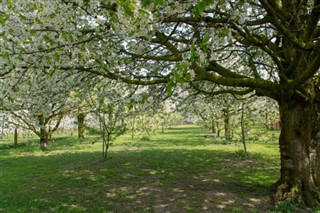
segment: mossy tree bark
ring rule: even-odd
[[[86,114],[84,113],[80,113],[77,115],[78,129],[78,140],[83,140],[85,139],[84,135],[85,127],[85,123],[84,125]]]
[[[45,127],[41,127],[40,130],[40,147],[44,149],[46,149],[49,145],[49,135],[47,129]]]
[[[49,133],[47,129],[47,127],[46,127],[48,122],[46,121],[45,116],[41,114],[41,115],[38,116],[38,118],[40,129],[38,133],[38,135],[40,138],[40,146],[42,149],[46,149],[49,145]]]
[[[279,139],[281,156],[281,176],[275,187],[275,200],[295,199],[310,206],[319,205],[319,122],[316,95],[309,93],[307,84],[310,79],[319,78],[320,58],[320,26],[320,1],[284,0],[268,0],[246,1],[232,1],[200,1],[191,5],[189,1],[179,1],[181,12],[161,10],[172,5],[173,1],[168,0],[158,4],[153,8],[145,2],[141,7],[157,18],[157,23],[150,22],[146,29],[154,30],[148,33],[151,37],[131,31],[126,32],[114,30],[116,40],[108,33],[103,32],[107,29],[105,24],[98,24],[96,32],[102,32],[92,37],[91,33],[84,33],[82,28],[63,43],[70,42],[72,49],[86,43],[90,44],[96,42],[105,44],[88,46],[97,50],[91,52],[96,63],[89,64],[83,63],[58,66],[60,60],[57,60],[57,69],[85,72],[130,84],[145,85],[167,84],[166,88],[172,90],[172,83],[197,82],[204,87],[192,87],[200,93],[214,95],[224,94],[243,95],[254,90],[256,95],[267,96],[278,101],[281,113],[282,131]],[[55,48],[37,49],[42,45],[35,45],[34,50],[30,52],[30,61],[22,57],[24,65],[30,63],[26,70],[39,65],[33,61],[38,58],[38,53],[59,53],[64,46],[58,42]],[[105,3],[102,8],[91,8],[104,17],[109,10],[111,16],[117,13],[121,5]],[[13,37],[11,47],[3,46],[7,54],[17,55],[16,50],[11,53],[12,45],[24,39],[25,33],[3,31]],[[23,16],[16,16],[19,21],[9,19],[4,23],[9,26],[14,22],[21,23],[20,27],[32,28],[32,23]],[[44,29],[53,36],[65,27],[54,26],[48,30],[45,21],[43,25],[35,23],[36,28]],[[117,64],[109,63],[107,58],[101,61],[101,54],[107,57],[110,52],[120,53]],[[73,7],[79,16],[74,19],[75,24],[83,15],[83,7],[74,3]],[[26,34],[34,36],[34,40],[41,44],[42,30]],[[6,9],[9,15],[19,14],[24,11],[13,11],[21,7]],[[130,11],[126,13],[128,20],[137,18],[136,13]],[[232,136],[228,125],[226,125],[226,140]],[[49,6],[56,9],[56,18],[64,18],[58,15],[61,7],[58,3],[59,7]],[[135,39],[139,39],[137,45],[124,45]],[[12,68],[6,64],[4,73],[10,73]],[[133,36],[128,40],[122,39],[127,32]],[[119,71],[118,63],[130,71]],[[77,59],[80,54],[73,54],[70,59]],[[190,71],[191,78],[181,78]],[[135,30],[142,29],[138,21]],[[231,120],[225,119],[225,125]],[[209,81],[213,86],[206,86]],[[20,51],[23,56],[26,51]],[[34,59],[31,53],[36,53]],[[231,60],[232,65],[225,60]],[[141,49],[147,50],[142,54]],[[106,25],[113,25],[112,21]],[[70,17],[75,17],[73,12]],[[218,136],[220,131],[217,126]],[[185,56],[191,56],[188,60]]]
[[[281,160],[281,174],[280,178],[274,186],[274,201],[290,200],[310,206],[314,206],[319,205],[320,201],[320,112],[317,101],[316,99],[307,99],[304,97],[292,96],[288,96],[279,101],[282,128],[279,141]]]

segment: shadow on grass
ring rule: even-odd
[[[271,206],[267,194],[268,185],[276,180],[275,174],[278,170],[262,166],[258,163],[267,159],[258,159],[239,162],[229,152],[204,150],[187,150],[183,149],[173,150],[143,150],[111,152],[108,155],[112,158],[102,162],[100,153],[83,153],[50,155],[37,157],[33,156],[27,157],[12,157],[1,160],[0,197],[0,211],[7,212],[88,212],[101,212],[105,211],[112,212],[201,212],[264,212]],[[254,182],[249,178],[253,176]]]
[[[25,147],[31,144],[27,142],[22,142],[24,143],[12,144],[7,144],[9,143],[4,144],[0,144],[0,150],[4,150],[8,149],[17,148]]]

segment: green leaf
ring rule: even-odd
[[[214,2],[214,0],[204,0],[203,2],[207,3],[205,4],[207,5],[215,3]]]
[[[204,1],[198,1],[198,2],[193,9],[193,13],[195,17],[199,17],[201,14],[202,13],[203,13],[207,5],[206,4]]]
[[[133,108],[136,103],[135,99],[131,98],[128,104],[128,108],[131,109]]]
[[[197,53],[196,49],[194,44],[192,44],[190,50],[191,56],[190,54],[190,59],[191,61],[195,61],[198,56]]]
[[[2,57],[5,58],[9,58],[9,54],[10,53],[6,52],[2,54]]]
[[[149,13],[146,11],[142,9],[140,9],[139,12],[140,15],[143,16],[149,16]]]
[[[150,0],[142,0],[141,2],[143,6],[148,6],[153,2]]]
[[[202,1],[198,3],[197,6],[198,13],[201,14],[203,11],[204,13],[204,11],[206,7],[205,3]]]
[[[225,37],[229,35],[230,31],[230,29],[226,28],[224,29],[222,29],[219,33],[219,37]]]
[[[13,98],[9,97],[8,96],[8,100],[12,103],[14,103],[15,100]]]
[[[156,5],[164,5],[165,4],[165,0],[155,0],[154,3]]]
[[[172,79],[168,82],[167,87],[167,92],[168,96],[171,96],[173,92],[174,84],[173,80]]]
[[[14,30],[11,28],[9,29],[8,30],[9,34],[13,35],[14,34]]]
[[[5,24],[8,18],[9,18],[9,14],[7,13],[3,13],[5,14],[0,13],[0,22],[2,26],[5,26]]]
[[[120,6],[124,9],[125,15],[129,16],[133,16],[133,12],[135,8],[135,2],[129,2],[125,0],[118,0],[117,3]]]
[[[208,42],[210,39],[212,37],[207,34],[203,37],[202,42],[204,43]]]
[[[60,55],[57,51],[56,53],[55,51],[54,58],[56,61],[60,61]]]
[[[7,3],[9,9],[12,9],[13,7],[13,5],[12,0],[8,0]]]

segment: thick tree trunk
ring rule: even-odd
[[[42,149],[46,149],[49,145],[49,135],[47,130],[45,129],[47,128],[40,128],[40,146]]]
[[[279,141],[281,158],[281,176],[277,183],[274,186],[274,199],[276,202],[284,200],[291,200],[312,207],[320,204],[320,121],[317,106],[313,101],[306,101],[301,98],[291,98],[279,102],[282,127],[281,133]]]
[[[84,136],[85,127],[84,123],[86,114],[84,113],[80,113],[77,115],[78,129],[78,140],[84,140],[85,137]]]
[[[40,131],[36,134],[40,137],[40,148],[45,150],[45,148],[46,150],[49,144],[49,134],[46,126],[48,122],[42,114],[41,113],[38,117],[40,127]]]

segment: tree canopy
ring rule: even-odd
[[[281,178],[275,185],[275,200],[292,199],[313,206],[320,203],[320,124],[319,112],[320,100],[319,76],[320,58],[320,24],[320,1],[316,0],[196,0],[165,1],[161,0],[80,0],[76,1],[60,0],[2,0],[0,4],[0,49],[1,55],[0,68],[2,99],[7,98],[15,93],[14,88],[28,73],[57,73],[68,76],[78,75],[82,80],[99,76],[131,84],[148,85],[160,92],[165,89],[169,95],[176,89],[190,88],[207,95],[230,93],[242,95],[252,92],[260,96],[267,96],[276,100],[279,104],[281,120],[283,126],[280,138],[281,168]]]

